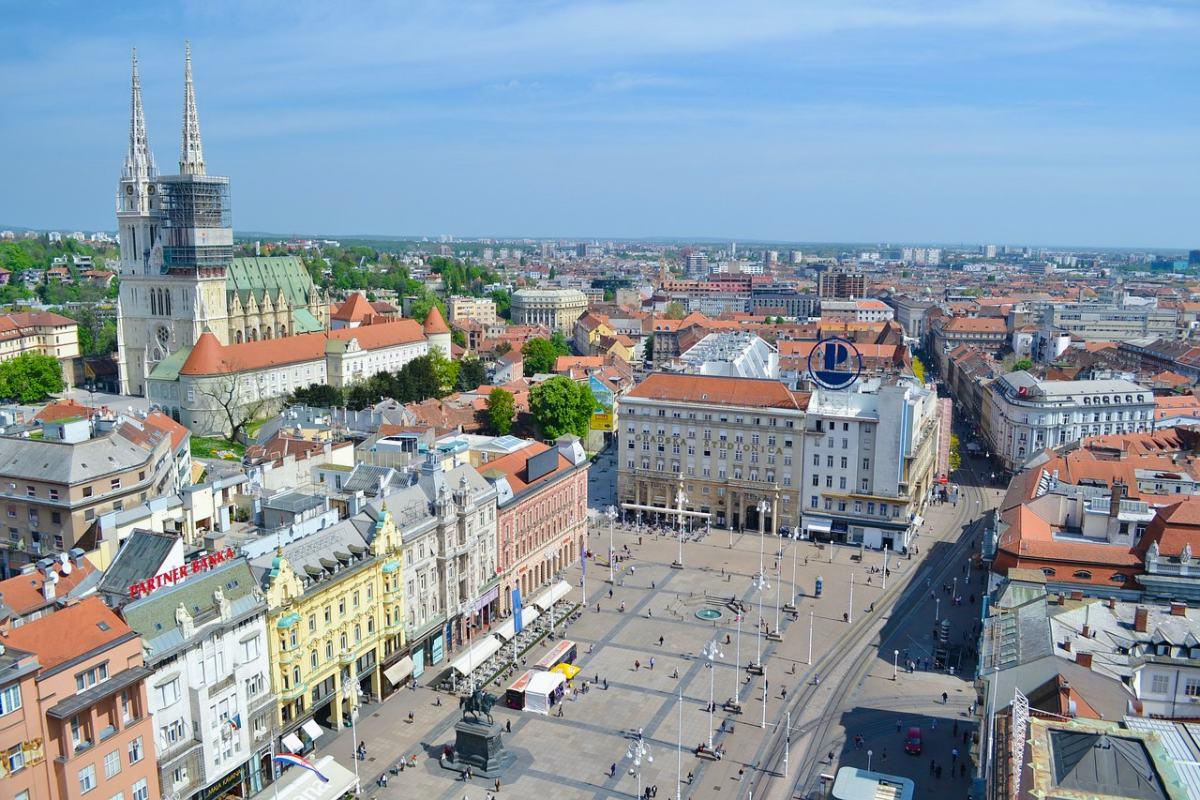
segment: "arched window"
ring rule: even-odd
[[[152,315],[158,315],[157,298],[157,290],[153,288],[150,291],[150,307]]]
[[[1080,579],[1092,579],[1092,573],[1087,570],[1077,570],[1073,573],[1073,577]]]
[[[243,342],[243,332],[239,329],[235,334],[235,341],[239,344]]]
[[[1056,575],[1056,570],[1052,568],[1043,568],[1042,570],[1043,574],[1047,577],[1052,577]]]
[[[1115,573],[1110,576],[1110,582],[1122,583],[1126,582],[1127,578],[1126,574],[1119,573]]]

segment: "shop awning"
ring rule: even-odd
[[[533,605],[543,612],[548,611],[551,606],[566,596],[570,591],[570,585],[565,581],[559,581],[547,589],[538,597],[533,601]]]
[[[910,527],[915,530],[920,528],[924,521],[923,516],[917,515],[911,520]]]
[[[357,783],[353,772],[340,764],[329,754],[315,761],[315,769],[328,781],[324,782],[313,771],[302,767],[289,767],[276,785],[263,790],[261,797],[272,798],[277,793],[279,797],[291,800],[340,800],[343,796],[356,790]]]
[[[290,733],[282,737],[282,744],[289,750],[294,753],[299,753],[303,748],[303,743],[294,733]]]
[[[463,676],[468,676],[472,670],[479,667],[502,647],[501,641],[490,635],[479,639],[467,650],[454,659],[450,665],[450,669],[454,670]]]
[[[832,519],[825,517],[812,517],[806,516],[805,521],[806,529],[811,532],[813,531],[826,533],[831,531]]]
[[[393,686],[398,686],[407,678],[412,674],[414,665],[411,657],[405,656],[397,662],[384,670],[384,675]]]
[[[301,728],[310,739],[315,741],[317,739],[325,732],[314,720],[310,719],[304,722],[301,726]]]
[[[506,642],[511,640],[515,635],[515,626],[514,621],[511,617],[491,632]],[[525,606],[522,609],[522,628],[526,628],[540,616],[540,612],[536,608]]]

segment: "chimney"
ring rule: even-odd
[[[47,601],[54,600],[56,595],[55,587],[58,580],[58,574],[52,570],[46,574],[42,588],[43,596]]]
[[[1148,626],[1148,618],[1149,612],[1147,608],[1143,607],[1138,607],[1135,612],[1134,626],[1134,631],[1142,633],[1146,633]]]
[[[1107,601],[1107,607],[1111,610],[1115,610],[1117,603],[1117,597],[1110,596]]]
[[[1077,601],[1081,601],[1084,596],[1082,590],[1072,590],[1070,597],[1071,599]]]
[[[1062,646],[1066,652],[1070,652],[1072,647],[1070,639],[1065,639]]]
[[[1081,633],[1082,637],[1086,638],[1090,638],[1090,627],[1088,624],[1084,624]]]
[[[1184,602],[1178,601],[1172,601],[1170,605],[1170,614],[1173,616],[1186,617],[1188,605]]]
[[[1126,485],[1122,479],[1115,479],[1112,483],[1110,501],[1109,516],[1113,518],[1117,517],[1119,513],[1120,502],[1126,497]]]
[[[1088,652],[1076,652],[1075,662],[1079,665],[1085,668],[1091,669],[1092,665],[1092,653]]]
[[[1062,606],[1065,602],[1065,596],[1062,592],[1058,592],[1056,596],[1056,604]]]

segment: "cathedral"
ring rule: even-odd
[[[224,345],[323,331],[329,326],[329,298],[316,288],[299,257],[235,258],[228,178],[207,174],[196,104],[189,44],[185,51],[184,98],[181,146],[178,175],[159,176],[149,145],[143,110],[136,50],[133,57],[129,146],[118,187],[117,214],[120,248],[120,290],[118,302],[118,362],[121,392],[132,395],[145,395],[146,382],[157,365],[178,349],[193,347],[203,332],[210,332]]]

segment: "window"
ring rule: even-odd
[[[132,800],[149,800],[148,785],[147,779],[143,778],[133,785],[132,790]]]
[[[95,765],[89,765],[78,772],[78,777],[81,793],[85,793],[90,791],[96,787]]]
[[[863,469],[865,470],[869,470],[870,468],[870,459],[868,458],[863,458]]]
[[[1185,680],[1184,693],[1187,697],[1200,697],[1200,679],[1189,678]]]
[[[129,762],[131,765],[139,762],[144,758],[144,753],[142,737],[140,736],[129,743],[128,752]]]
[[[1057,571],[1053,568],[1043,568],[1042,571],[1046,577],[1054,577]]]
[[[156,686],[154,690],[157,696],[157,704],[160,709],[167,707],[177,701],[180,697],[179,682],[179,678],[174,678],[167,682]]]
[[[35,486],[27,485],[26,489],[26,493],[27,497],[36,497],[37,495]]]
[[[6,756],[6,763],[9,774],[18,772],[24,768],[24,754],[19,744],[12,747],[8,752]]]
[[[93,496],[93,489],[90,485],[83,488],[83,497],[89,497]]]
[[[1073,577],[1081,579],[1091,579],[1092,575],[1091,571],[1085,570],[1077,570],[1073,573]]]
[[[260,644],[259,637],[256,635],[249,639],[241,642],[241,648],[242,662],[245,663],[257,659],[260,653]],[[310,617],[310,629],[315,627],[315,620]]]
[[[76,675],[76,681],[77,693],[85,690],[108,679],[107,663],[106,662]]]
[[[818,508],[819,500],[818,496],[814,495],[810,497],[810,507],[815,509]]]
[[[110,482],[110,486],[111,490],[116,490],[121,488],[121,478],[113,478]]]
[[[106,779],[111,779],[121,771],[121,762],[118,750],[113,750],[104,757],[104,770]]]
[[[1153,694],[1166,694],[1169,690],[1169,676],[1160,674],[1154,674],[1151,678],[1150,692]]]
[[[19,684],[15,683],[0,690],[0,716],[8,714],[21,708],[21,697]]]

